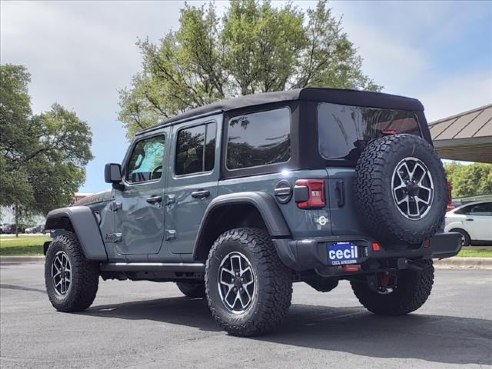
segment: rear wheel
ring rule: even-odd
[[[64,312],[75,312],[87,309],[92,303],[95,298],[98,288],[99,272],[97,263],[86,260],[77,238],[73,233],[68,232],[56,237],[50,245],[46,254],[45,267],[45,282],[48,296],[51,303],[56,310]]]
[[[201,282],[176,282],[176,284],[179,290],[186,296],[192,298],[201,298],[205,297],[205,285],[203,281]]]
[[[292,293],[292,284],[290,271],[283,265],[278,256],[267,233],[261,229],[247,228],[238,228],[223,233],[215,242],[210,251],[206,265],[205,282],[209,307],[214,318],[228,333],[238,336],[258,336],[271,331],[278,327],[286,314],[290,306]]]
[[[421,307],[426,301],[431,293],[434,277],[434,270],[432,260],[422,260],[417,264],[422,270],[400,270],[394,275],[380,273],[376,277],[376,283],[372,286],[366,281],[351,281],[351,286],[356,296],[362,305],[368,310],[378,315],[404,315],[414,311]]]
[[[460,233],[461,237],[461,245],[463,246],[467,246],[471,245],[471,238],[470,236],[465,230],[461,229],[453,229],[449,231],[451,232],[455,232]]]

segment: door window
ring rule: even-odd
[[[126,175],[126,181],[130,183],[139,183],[159,180],[162,175],[163,162],[165,143],[165,135],[154,136],[137,142],[132,153],[127,166]]]
[[[214,167],[215,157],[216,127],[216,123],[212,122],[206,124],[182,129],[178,131],[177,138],[175,168],[175,175],[187,175],[197,173],[212,171]]]

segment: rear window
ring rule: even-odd
[[[290,157],[290,108],[284,108],[238,116],[230,119],[228,123],[227,152],[227,169],[237,169],[274,164],[288,161]]]
[[[355,162],[366,145],[370,141],[388,134],[401,133],[420,135],[420,130],[415,112],[408,111],[384,109],[350,106],[327,103],[320,103],[318,106],[318,141],[319,151],[322,157],[326,159],[345,159]]]

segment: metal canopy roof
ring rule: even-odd
[[[441,158],[455,160],[492,163],[492,104],[490,104],[476,109],[436,121],[429,124],[430,132],[436,149]]]

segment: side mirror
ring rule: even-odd
[[[106,184],[107,183],[117,184],[121,183],[122,179],[121,169],[121,165],[116,163],[110,163],[105,165],[104,175]]]

